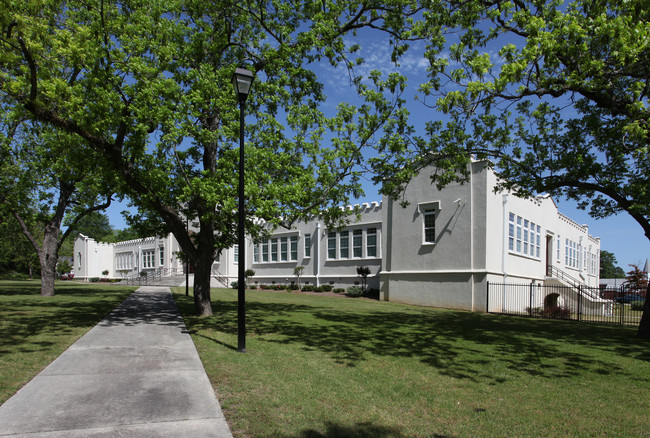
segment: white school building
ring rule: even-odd
[[[367,287],[379,290],[380,299],[402,303],[479,311],[486,311],[486,283],[566,284],[599,287],[600,239],[589,235],[589,226],[579,224],[559,212],[553,198],[546,196],[524,199],[508,193],[494,193],[497,176],[481,162],[471,163],[470,180],[464,184],[452,184],[440,191],[432,184],[425,170],[408,185],[403,198],[410,203],[405,209],[400,204],[401,200],[385,199],[359,206],[360,219],[339,230],[330,230],[318,219],[298,223],[291,229],[276,229],[269,238],[259,242],[248,241],[245,265],[256,272],[248,284],[289,284],[296,280],[294,268],[304,266],[300,283],[346,288],[361,281],[356,270],[359,265],[370,268]],[[179,247],[173,236],[146,238],[112,244],[97,242],[80,234],[75,243],[75,278],[107,277],[124,278],[156,271],[169,275],[183,272],[184,265],[176,256]],[[239,252],[237,246],[223,252],[213,265],[213,286],[227,287],[237,279]],[[597,297],[583,297],[592,300],[594,306],[604,306],[606,302]],[[535,305],[543,303],[544,297],[539,297]],[[568,296],[563,300],[576,299]]]

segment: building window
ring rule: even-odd
[[[78,252],[78,268],[81,269],[82,265],[82,253],[80,252]]]
[[[366,245],[367,257],[377,257],[377,228],[368,228],[366,234]]]
[[[233,259],[234,263],[238,263],[239,261],[239,249],[238,245],[234,245],[233,248]]]
[[[278,260],[278,245],[277,238],[273,238],[272,240],[271,238],[271,261],[273,262],[277,262]]]
[[[357,229],[353,231],[353,257],[356,258],[361,258],[362,256],[363,234],[363,230],[359,229]]]
[[[540,258],[541,230],[541,226],[512,213],[509,213],[508,236],[508,251],[535,258]]]
[[[340,258],[349,258],[349,232],[347,231],[342,231],[344,232],[340,232],[340,238],[339,242],[340,248]]]
[[[298,236],[291,236],[290,239],[290,259],[291,261],[295,261],[297,260],[298,248]]]
[[[164,248],[159,248],[159,260],[160,266],[164,266]]]
[[[512,212],[509,215],[509,234],[508,247],[510,251],[514,251],[515,233],[515,216]]]
[[[282,237],[281,239],[280,237],[280,260],[283,261],[287,261],[288,259],[288,244],[287,239],[286,237]]]
[[[260,248],[259,244],[255,244],[253,248],[253,259],[254,263],[259,263],[260,259]]]
[[[331,259],[335,259],[336,257],[336,232],[328,232],[328,258]]]
[[[268,262],[269,260],[269,243],[268,239],[265,239],[262,243],[262,261],[264,262]]]
[[[304,256],[307,257],[311,257],[311,235],[308,234],[304,236]]]
[[[144,250],[146,251],[142,251],[142,268],[154,268],[154,258],[155,250]]]
[[[556,258],[559,263],[561,260],[561,236],[559,235],[557,236],[556,251]]]
[[[424,243],[435,243],[435,227],[436,209],[425,209],[423,213],[424,225]]]
[[[565,240],[565,266],[578,269],[578,259],[580,254],[577,243],[567,238]]]

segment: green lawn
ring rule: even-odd
[[[136,288],[114,285],[85,284],[69,282],[56,282],[54,297],[40,297],[40,281],[0,281],[0,404],[5,401],[26,383],[30,380],[125,299]]]
[[[236,290],[213,289],[214,318],[194,318],[192,297],[186,298],[183,289],[175,289],[176,298],[235,437],[462,437],[531,436],[556,437],[579,436],[650,436],[650,417],[647,410],[650,396],[650,342],[637,340],[634,328],[599,326],[585,323],[539,320],[416,307],[358,299],[327,297],[302,294],[247,291],[247,354],[237,353]]]

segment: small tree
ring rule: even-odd
[[[298,266],[294,268],[294,275],[296,276],[297,282],[298,290],[301,290],[301,286],[300,279],[302,275],[304,270],[304,266]]]
[[[366,292],[367,280],[368,275],[370,275],[371,271],[370,267],[360,266],[358,267],[357,268],[357,274],[361,277],[362,281],[362,289],[364,293]]]
[[[647,273],[634,264],[628,265],[633,268],[627,273],[625,285],[627,285],[629,289],[634,291],[639,292],[647,288],[648,284]]]

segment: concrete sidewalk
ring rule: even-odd
[[[168,288],[164,287],[142,287],[129,297],[112,313],[73,345],[43,371],[0,407],[0,437],[232,437],[199,357]]]

